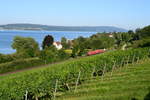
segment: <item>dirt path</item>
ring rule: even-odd
[[[90,57],[88,56],[81,56],[83,57],[72,58],[62,61],[49,64],[37,66],[29,67],[31,68],[26,68],[14,71],[1,74],[0,75],[1,76],[9,75],[10,74],[14,74],[18,72],[22,72],[30,70],[35,69],[46,67],[50,67],[51,65],[58,64],[65,62],[69,60],[73,60],[81,58]]]

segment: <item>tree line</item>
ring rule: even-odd
[[[54,40],[53,36],[49,35],[45,36],[42,43],[42,48],[41,51],[39,45],[33,38],[29,37],[22,37],[18,36],[14,37],[13,43],[12,44],[12,48],[16,50],[17,51],[13,54],[8,55],[0,54],[0,63],[3,63],[11,61],[18,59],[32,58],[37,57],[45,61],[45,63],[47,63],[59,61],[67,59],[70,57],[84,56],[89,51],[99,49],[105,49],[109,50],[120,49],[126,50],[124,49],[133,48],[146,47],[150,46],[150,26],[147,26],[141,29],[137,29],[134,31],[130,30],[127,32],[114,32],[110,34],[104,32],[95,34],[89,37],[83,37],[81,36],[77,38],[72,40],[68,40],[67,38],[63,37],[61,39],[61,43],[63,47],[61,50],[57,50],[57,49],[53,44]],[[70,53],[69,53],[65,51],[70,50]]]

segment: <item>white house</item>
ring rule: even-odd
[[[109,37],[113,37],[113,34],[111,33],[108,34]]]
[[[62,49],[62,45],[61,42],[60,42],[56,41],[58,42],[53,42],[53,44],[58,50]]]

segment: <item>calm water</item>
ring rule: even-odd
[[[13,39],[16,36],[31,37],[35,39],[39,44],[40,47],[44,37],[49,34],[53,36],[55,40],[56,41],[60,41],[61,39],[61,37],[66,37],[68,39],[72,39],[76,38],[80,36],[88,37],[91,36],[91,35],[97,33],[95,32],[70,32],[66,31],[68,32],[62,31],[13,31],[15,30],[11,31],[10,30],[8,31],[0,31],[0,53],[9,54],[14,52],[16,51],[12,49],[11,46]]]

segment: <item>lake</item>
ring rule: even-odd
[[[92,36],[90,35],[94,34],[98,32],[78,32],[70,31],[72,32],[66,31],[27,31],[11,30],[0,30],[0,53],[7,54],[13,53],[16,51],[11,48],[12,41],[13,43],[13,38],[16,36],[31,37],[35,39],[39,44],[40,48],[41,46],[41,42],[42,44],[43,39],[47,34],[48,36],[48,34],[53,36],[55,41],[60,41],[61,39],[61,37],[66,37],[68,39],[72,39],[76,38],[80,36],[87,37]]]

